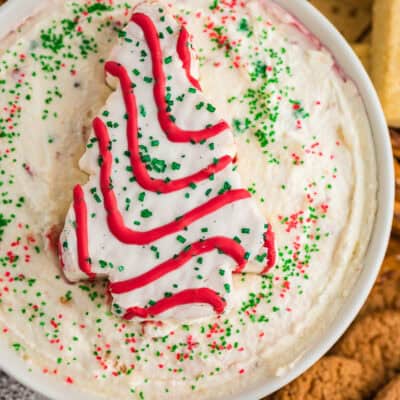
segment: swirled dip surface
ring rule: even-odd
[[[190,322],[168,319],[161,324],[122,320],[111,312],[106,282],[82,282],[72,285],[65,280],[60,270],[55,247],[77,184],[85,184],[89,177],[79,169],[78,162],[85,150],[93,119],[103,108],[112,91],[105,83],[104,64],[113,48],[124,38],[123,31],[138,1],[67,1],[55,0],[47,2],[45,12],[39,10],[16,31],[1,41],[0,78],[0,312],[1,337],[27,362],[27,369],[40,371],[70,385],[104,396],[126,399],[181,398],[190,395],[200,398],[214,398],[243,389],[252,382],[283,372],[297,359],[323,329],[327,329],[362,268],[363,254],[368,243],[376,206],[375,162],[369,125],[362,101],[353,83],[345,78],[330,53],[295,20],[271,1],[159,1],[193,34],[192,43],[198,54],[199,80],[207,103],[214,105],[231,127],[238,149],[237,168],[242,186],[250,192],[259,212],[274,227],[277,252],[276,264],[266,275],[240,274],[233,277],[230,301],[232,305],[225,313]],[[131,207],[139,207],[139,199],[131,199]]]

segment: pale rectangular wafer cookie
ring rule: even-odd
[[[371,23],[371,16],[370,7],[366,6],[358,6],[343,0],[310,0],[310,2],[320,10],[336,27],[344,36],[349,42],[355,42],[362,36],[365,31],[367,31]]]
[[[380,0],[375,2],[373,16],[373,24],[374,22],[372,45],[372,77],[382,103],[389,125],[397,127],[400,127],[400,26],[399,22],[400,16],[400,0]]]
[[[355,52],[362,62],[366,70],[370,73],[370,49],[371,47],[369,43],[357,43],[352,45],[352,47]]]

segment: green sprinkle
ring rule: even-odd
[[[176,238],[178,242],[179,241],[181,243],[185,243],[187,239],[184,237],[180,235],[179,234]]]
[[[216,110],[216,108],[211,104],[207,104],[207,111],[212,112],[210,113],[214,113]]]
[[[141,217],[144,218],[148,218],[152,216],[153,214],[150,210],[146,209],[144,210],[142,210],[141,213]]]
[[[214,10],[217,9],[219,2],[219,0],[213,0],[212,6],[211,4],[209,8],[210,10]]]
[[[147,115],[147,113],[145,107],[142,105],[139,106],[141,116],[144,117],[148,116]]]
[[[180,164],[176,162],[172,162],[171,166],[172,170],[179,170],[181,168],[181,164]]]

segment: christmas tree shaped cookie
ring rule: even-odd
[[[229,305],[233,293],[232,274],[239,272],[266,273],[274,264],[274,251],[272,231],[247,191],[243,188],[235,166],[236,145],[228,125],[219,116],[211,101],[204,96],[194,73],[196,66],[187,31],[156,3],[147,3],[138,6],[105,67],[108,80],[115,88],[103,109],[93,122],[93,131],[79,166],[90,176],[87,184],[75,188],[74,197],[60,240],[60,259],[67,279],[74,282],[86,279],[107,278],[110,282],[110,292],[113,298],[113,312],[124,318],[188,320],[224,312]]]

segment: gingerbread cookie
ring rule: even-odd
[[[400,310],[400,260],[399,256],[392,256],[386,258],[382,268],[382,270],[370,295],[359,316],[363,316],[372,312],[381,311],[388,309]]]
[[[386,257],[396,255],[400,255],[400,241],[398,238],[394,237],[392,237],[389,242],[388,248],[386,253]],[[399,265],[398,268],[400,268],[400,263],[397,265]]]
[[[395,172],[395,176],[396,192],[396,196],[398,195],[397,190],[399,189],[400,183],[400,163],[398,160],[398,158],[395,158],[394,162]],[[396,150],[394,148],[394,151],[399,151],[398,149]],[[399,199],[398,197],[395,198]]]
[[[382,312],[378,312],[370,314],[359,320],[352,326],[332,350],[333,355],[351,358],[360,362],[363,368],[362,379],[363,383],[362,390],[364,397],[368,397],[374,394],[386,381],[392,377],[400,366],[400,338],[399,334],[400,328],[400,311],[387,310]]]
[[[336,356],[328,356],[323,358],[300,377],[270,397],[273,400],[299,400],[326,399],[333,400],[362,399],[361,391],[362,377],[362,366],[358,361]]]
[[[393,150],[394,156],[398,158],[400,158],[400,131],[397,129],[393,129],[390,129],[390,134]]]
[[[398,238],[400,235],[400,201],[396,200],[395,204],[393,220],[392,229],[392,234],[396,235]]]
[[[376,400],[396,400],[400,399],[400,375],[399,375],[391,381],[380,391],[375,399]]]

